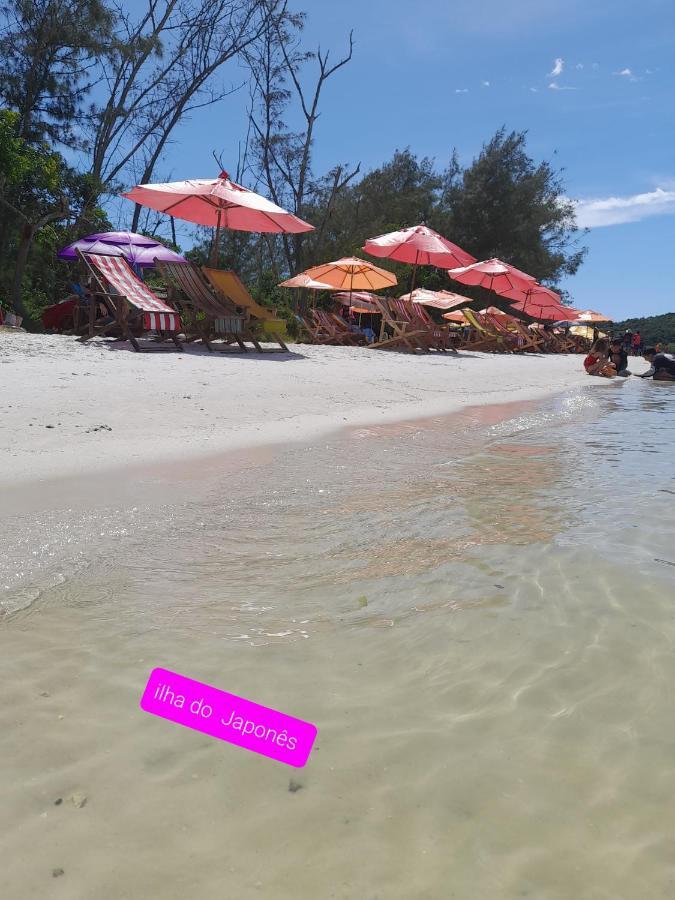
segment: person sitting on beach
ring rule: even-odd
[[[622,345],[622,341],[618,338],[613,338],[610,342],[609,355],[609,359],[615,366],[617,375],[624,377],[631,375],[631,372],[627,369],[628,361],[628,356]]]
[[[588,375],[612,378],[618,373],[615,366],[610,360],[608,356],[608,345],[606,340],[602,339],[594,344],[589,354],[584,361],[584,366]]]
[[[650,369],[638,376],[644,378],[653,377],[654,380],[675,382],[675,356],[669,353],[657,353],[655,349],[650,347],[645,350],[643,356],[650,364]]]

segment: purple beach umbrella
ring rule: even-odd
[[[144,268],[154,267],[156,258],[164,262],[183,263],[188,262],[185,258],[152,238],[131,232],[121,231],[92,234],[69,245],[58,252],[58,258],[68,261],[77,261],[77,250],[105,255],[122,256],[133,266]]]

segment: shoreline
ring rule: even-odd
[[[0,361],[7,393],[0,435],[0,448],[6,463],[0,474],[2,493],[13,493],[31,485],[43,487],[86,476],[112,477],[131,470],[145,473],[202,461],[205,466],[227,454],[243,465],[263,458],[278,445],[304,444],[346,428],[375,426],[448,415],[469,407],[540,399],[571,389],[590,386],[579,356],[517,356],[478,354],[411,356],[352,348],[293,345],[291,354],[233,355],[193,352],[182,354],[136,354],[98,342],[83,346],[68,337],[22,334],[0,342]]]

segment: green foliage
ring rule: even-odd
[[[344,256],[363,255],[361,248],[367,238],[425,221],[430,217],[438,198],[442,183],[440,175],[434,172],[433,163],[429,158],[418,159],[409,149],[395,152],[392,160],[365,175],[361,180],[345,189],[338,197],[323,233],[315,233],[307,236],[313,264]],[[306,211],[308,221],[321,221],[322,208],[310,209]]]
[[[16,134],[17,113],[0,108],[0,295],[8,302],[15,274],[20,245],[26,239],[26,229],[34,229],[30,257],[21,278],[21,291],[26,310],[31,317],[37,318],[41,310],[65,291],[73,272],[56,260],[56,252],[64,245],[84,234],[110,227],[107,217],[99,206],[88,209],[87,217],[78,216],[92,190],[91,180],[68,165],[62,156],[44,143],[31,144]],[[69,219],[78,223],[76,227],[69,223]]]
[[[363,255],[361,248],[367,238],[408,226],[425,222],[480,260],[496,256],[521,268],[546,283],[554,285],[561,276],[575,274],[587,251],[578,245],[581,233],[575,223],[573,205],[567,200],[561,175],[547,162],[536,164],[526,152],[526,134],[500,129],[482,149],[477,158],[466,169],[460,166],[455,152],[446,171],[438,172],[430,159],[417,157],[410,149],[396,152],[391,161],[372,171],[340,193],[323,232],[308,236],[308,252],[314,264],[346,255]],[[451,287],[444,272],[427,267],[418,269],[415,284],[433,289]],[[394,271],[402,285],[408,290],[411,274],[409,266],[382,261],[381,265]],[[308,210],[308,221],[321,221],[321,209]],[[461,289],[469,295],[481,293]]]
[[[554,285],[561,276],[575,274],[582,262],[587,251],[579,246],[580,232],[576,225],[574,207],[566,197],[561,174],[548,162],[535,163],[526,151],[526,132],[507,133],[503,127],[493,136],[470,166],[462,170],[455,154],[443,177],[444,185],[441,199],[432,216],[432,222],[439,230],[479,259],[498,257],[524,270],[542,282]]]
[[[92,85],[90,71],[92,62],[106,50],[110,37],[114,15],[102,0],[10,0],[0,10],[0,22],[3,26],[0,41],[0,101],[17,113],[17,135],[31,142],[46,140],[71,146],[81,146],[75,129],[83,112],[83,103]]]
[[[675,312],[656,316],[633,318],[614,323],[611,329],[613,334],[622,334],[627,330],[640,331],[645,346],[653,346],[657,343],[668,344],[672,350],[675,345]]]

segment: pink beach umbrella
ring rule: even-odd
[[[570,307],[566,307],[560,302],[554,302],[544,293],[535,291],[526,299],[513,302],[513,308],[518,310],[533,318],[545,321],[561,321],[576,322],[578,313]],[[556,297],[552,292],[547,292]]]
[[[313,279],[304,273],[300,273],[278,284],[279,287],[290,288],[298,288],[312,290],[311,298],[312,308],[316,303],[316,291],[335,290],[332,286],[323,282]]]
[[[472,302],[472,299],[453,292],[443,290],[435,291],[423,288],[416,288],[415,290],[403,295],[398,299],[405,300],[412,300],[412,302],[440,309],[448,310],[461,306],[466,306]]]
[[[411,293],[414,287],[416,269],[418,265],[430,265],[447,269],[468,265],[476,262],[475,258],[461,248],[425,225],[418,225],[368,239],[362,249],[371,255],[413,265]]]
[[[136,203],[162,212],[179,219],[210,227],[215,227],[216,232],[213,257],[217,252],[221,228],[249,232],[272,233],[299,233],[312,231],[314,227],[260,195],[230,180],[228,173],[222,171],[217,179],[198,179],[167,183],[139,185],[121,195]]]
[[[450,269],[447,274],[452,278],[468,285],[481,287],[502,295],[506,296],[515,290],[526,292],[531,285],[537,282],[534,278],[511,265],[495,258],[494,258],[458,268]]]
[[[303,273],[301,273],[278,284],[279,287],[292,288],[299,288],[315,290],[335,290],[331,285],[313,279]]]

